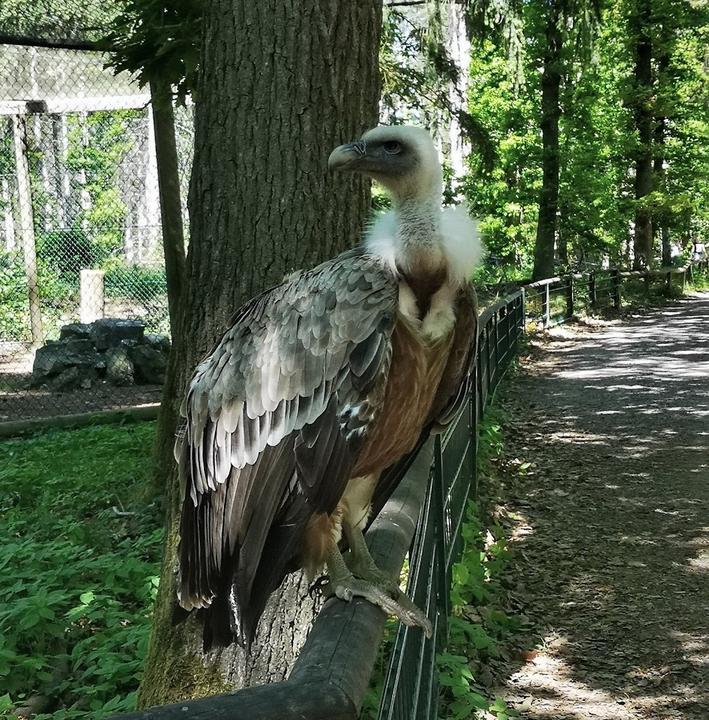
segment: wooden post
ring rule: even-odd
[[[574,313],[574,280],[573,275],[569,275],[567,288],[566,289],[566,319],[572,318]]]
[[[80,321],[87,324],[104,317],[104,270],[82,269],[80,272]]]
[[[543,312],[543,328],[546,329],[550,326],[550,287],[548,282],[544,287]]]
[[[611,277],[613,296],[613,305],[616,310],[621,310],[621,278],[619,269],[612,269],[611,272]]]
[[[20,234],[23,250],[25,273],[27,281],[32,343],[32,348],[40,347],[43,343],[40,300],[38,288],[35,240],[29,166],[27,158],[27,142],[26,121],[24,116],[18,114],[12,116],[13,133],[18,191],[18,201],[20,220]]]
[[[185,254],[179,174],[171,90],[163,81],[151,80],[150,85],[152,101],[152,117],[155,134],[155,148],[156,152],[162,233],[171,330],[174,339],[177,332],[178,314],[183,290],[185,274]]]
[[[595,271],[592,271],[589,275],[589,301],[591,308],[595,308],[597,305],[597,299],[596,278]]]

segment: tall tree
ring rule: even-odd
[[[543,68],[541,84],[541,92],[542,170],[542,186],[540,194],[538,222],[535,245],[533,279],[539,279],[554,275],[555,246],[557,234],[557,225],[559,189],[559,145],[560,89],[562,77],[562,36],[560,26],[562,15],[562,0],[551,0],[547,6],[544,25],[544,37]]]
[[[379,87],[377,55],[381,20],[381,0],[363,0],[345,5],[334,0],[303,0],[297,4],[268,0],[257,3],[211,0],[204,5],[197,93],[194,164],[189,198],[191,238],[187,257],[183,315],[176,329],[159,426],[158,461],[161,479],[168,490],[167,539],[152,636],[140,698],[142,707],[284,678],[305,638],[315,606],[300,576],[289,577],[267,607],[249,657],[238,646],[203,654],[199,625],[193,617],[174,627],[171,621],[175,598],[175,572],[179,494],[172,452],[180,399],[193,368],[225,328],[230,316],[244,301],[297,268],[311,266],[357,242],[369,207],[368,184],[354,178],[329,176],[326,167],[328,153],[337,144],[376,124]]]
[[[542,4],[542,31],[537,33],[537,45],[541,45],[542,76],[541,81],[541,107],[540,126],[542,134],[542,186],[540,191],[538,220],[535,244],[533,278],[539,279],[553,275],[559,225],[560,149],[560,137],[559,122],[562,114],[561,97],[563,83],[569,84],[577,81],[572,71],[574,57],[580,57],[587,61],[600,14],[600,7],[597,0],[548,0]],[[565,241],[560,248],[563,261],[568,261]]]
[[[653,91],[653,81],[652,64],[653,56],[651,31],[652,27],[652,0],[636,0],[635,6],[631,12],[630,21],[630,34],[634,44],[634,68],[632,100],[637,138],[634,162],[635,170],[635,179],[634,183],[636,206],[635,217],[633,269],[649,268],[652,263],[652,244],[653,234],[651,209],[646,199],[653,189],[653,136],[654,112],[652,99]]]

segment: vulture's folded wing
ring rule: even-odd
[[[189,387],[184,408],[186,428],[175,449],[185,494],[181,524],[179,602],[186,609],[210,607],[211,621],[224,642],[229,634],[249,643],[268,596],[278,586],[297,552],[305,525],[313,512],[331,513],[340,499],[377,406],[372,400],[386,382],[391,356],[391,335],[398,298],[396,280],[375,258],[356,250],[301,274],[253,300],[238,312],[234,323],[210,356],[198,366]]]
[[[471,284],[466,284],[460,289],[455,306],[456,320],[455,333],[448,361],[428,420],[414,448],[395,464],[383,472],[377,485],[372,500],[372,509],[369,517],[368,526],[375,519],[411,465],[419,451],[432,432],[441,432],[457,420],[469,400],[473,387],[474,370],[477,352],[478,310],[476,292]]]

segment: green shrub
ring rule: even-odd
[[[107,296],[115,298],[119,297],[130,298],[142,303],[167,296],[167,289],[165,271],[161,268],[138,266],[129,266],[119,261],[113,261],[104,265],[105,271],[105,289]]]
[[[30,323],[27,284],[23,258],[21,251],[8,252],[0,250],[0,339],[7,341],[26,341],[30,339]],[[46,335],[51,335],[59,324],[60,317],[78,304],[78,285],[67,280],[43,258],[37,257],[37,278],[43,326]]]
[[[65,280],[70,280],[78,286],[79,269],[92,267],[99,258],[89,236],[80,228],[72,228],[49,231],[37,232],[36,237],[36,248],[38,260],[42,261],[52,270]]]
[[[4,693],[6,705],[20,706],[31,695],[42,694],[51,699],[50,713],[36,716],[36,720],[88,720],[132,708],[148,639],[151,609],[156,587],[162,534],[159,516],[149,495],[153,423],[121,427],[109,426],[48,433],[31,439],[7,441],[0,445],[0,567],[4,581],[0,586],[0,716]],[[111,507],[126,509],[128,515],[117,515]]]

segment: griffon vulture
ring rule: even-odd
[[[183,407],[186,425],[174,448],[185,493],[180,528],[178,601],[184,610],[205,610],[205,644],[251,643],[266,601],[287,573],[303,566],[312,576],[326,566],[328,591],[345,600],[361,595],[407,623],[431,632],[429,620],[372,562],[362,532],[390,495],[400,474],[392,470],[432,428],[450,423],[464,403],[477,334],[476,301],[468,279],[482,252],[475,224],[461,208],[441,209],[442,171],[436,150],[427,131],[406,125],[372,128],[359,141],[337,147],[328,158],[332,170],[364,173],[385,186],[394,207],[374,223],[361,246],[288,279],[245,304],[212,353],[196,367]],[[345,540],[351,551],[345,561],[339,547]]]

